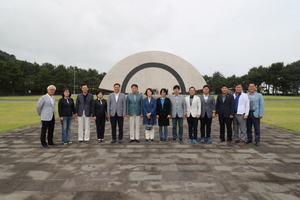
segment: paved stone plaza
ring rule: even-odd
[[[125,199],[129,200],[142,199],[151,199],[155,200],[166,199],[277,199],[285,200],[290,199],[300,199],[300,134],[287,130],[268,125],[262,124],[262,133],[261,146],[257,147],[251,143],[245,146],[234,145],[230,146],[217,144],[219,128],[217,118],[213,122],[213,144],[204,144],[198,143],[194,145],[187,143],[187,122],[184,122],[184,143],[175,142],[160,143],[156,140],[152,145],[144,142],[129,144],[128,119],[125,118],[125,141],[121,144],[110,144],[110,123],[106,122],[106,141],[103,145],[96,142],[95,123],[91,123],[91,131],[92,139],[90,144],[77,144],[77,121],[73,122],[72,140],[76,143],[63,146],[60,141],[61,127],[59,120],[56,120],[55,141],[58,145],[48,149],[42,149],[39,140],[39,136],[41,124],[37,124],[1,133],[0,148],[1,153],[0,172],[0,199],[53,199],[57,200],[72,199]],[[155,127],[155,136],[158,140],[158,127]],[[141,139],[144,139],[144,132],[142,128]],[[171,136],[171,125],[168,132]]]

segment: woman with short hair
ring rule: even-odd
[[[71,129],[72,123],[72,119],[75,118],[76,111],[74,101],[71,97],[71,93],[70,89],[66,88],[62,90],[62,97],[59,101],[58,106],[58,110],[60,119],[62,126],[62,141],[64,145],[71,144],[72,142],[70,139]]]
[[[146,138],[145,142],[150,143],[154,142],[154,129],[153,125],[157,124],[156,123],[156,99],[153,97],[152,96],[154,93],[152,89],[151,88],[147,88],[145,92],[146,98],[144,98],[142,103],[143,105],[143,114],[144,112],[143,119],[143,124],[146,125],[145,138]]]
[[[161,97],[157,98],[156,115],[156,116],[158,120],[159,130],[160,142],[166,142],[168,136],[168,132],[169,120],[171,117],[171,103],[170,99],[165,96],[168,95],[168,90],[164,88],[163,87],[160,91],[160,93]]]
[[[107,102],[104,98],[103,100],[103,92],[100,90],[96,93],[97,99],[94,100],[92,106],[92,116],[95,121],[96,124],[97,134],[98,143],[100,143],[104,142],[105,124],[107,113]]]

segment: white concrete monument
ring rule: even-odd
[[[143,93],[147,88],[151,88],[159,92],[161,88],[165,88],[169,90],[169,94],[171,94],[174,85],[180,85],[181,93],[184,94],[187,92],[189,87],[194,86],[197,90],[201,89],[206,83],[202,76],[195,67],[185,60],[173,54],[159,51],[147,51],[134,54],[122,60],[112,67],[105,76],[100,85],[99,88],[109,90],[113,90],[113,85],[118,82],[121,86],[121,92],[126,93],[131,93],[131,84],[137,84],[139,88],[139,92]]]

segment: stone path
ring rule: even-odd
[[[213,119],[212,144],[204,144],[198,143],[194,145],[187,143],[187,122],[184,122],[184,135],[186,140],[182,143],[174,142],[146,144],[145,142],[128,144],[128,119],[125,119],[125,141],[121,144],[110,144],[110,124],[106,122],[106,144],[97,144],[94,121],[91,125],[91,131],[92,139],[90,144],[81,144],[61,145],[60,140],[61,127],[60,122],[56,119],[55,140],[58,145],[49,149],[42,149],[39,140],[40,124],[33,125],[1,133],[0,134],[0,199],[53,199],[57,200],[80,199],[124,199],[128,200],[145,199],[159,200],[164,199],[257,199],[300,199],[300,134],[295,132],[268,125],[262,124],[262,133],[261,146],[257,147],[251,143],[245,146],[234,145],[230,146],[217,144],[219,127],[217,119]],[[76,142],[77,126],[77,121],[73,122],[72,140]],[[155,137],[158,138],[158,128],[155,126]],[[142,128],[141,139],[144,139],[144,132]],[[171,136],[171,125],[168,132]]]

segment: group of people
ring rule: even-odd
[[[256,92],[256,87],[254,83],[250,83],[248,87],[248,93],[243,93],[243,89],[241,84],[235,84],[235,91],[233,95],[228,93],[229,89],[227,85],[222,85],[221,89],[222,93],[218,95],[217,100],[210,93],[210,85],[203,85],[203,95],[195,96],[196,90],[193,86],[189,88],[189,96],[183,97],[180,93],[180,86],[176,84],[173,88],[173,94],[168,98],[168,90],[163,87],[160,91],[160,97],[156,99],[153,96],[154,92],[150,87],[145,90],[146,99],[139,93],[138,84],[132,84],[131,87],[132,92],[126,96],[120,92],[120,84],[116,83],[113,87],[114,92],[109,95],[108,100],[103,99],[104,94],[100,89],[96,94],[97,99],[94,99],[92,94],[88,92],[88,84],[81,87],[82,93],[78,95],[75,103],[71,96],[71,90],[66,88],[62,92],[62,97],[58,103],[58,110],[60,119],[62,126],[62,142],[66,145],[72,143],[70,136],[72,123],[72,119],[78,117],[78,143],[90,143],[90,123],[91,117],[96,121],[97,139],[99,143],[104,142],[105,122],[110,120],[111,128],[112,143],[123,143],[123,131],[124,117],[129,118],[129,130],[130,134],[129,143],[136,142],[140,143],[140,118],[145,126],[145,142],[150,143],[154,142],[154,128],[158,120],[160,142],[166,142],[168,137],[168,129],[170,118],[172,122],[172,141],[183,141],[183,120],[187,118],[188,128],[188,143],[197,143],[198,139],[198,124],[200,120],[200,142],[212,143],[211,134],[211,126],[213,118],[218,117],[220,126],[220,143],[225,142],[225,124],[227,129],[227,144],[238,143],[242,145],[248,144],[253,142],[252,131],[252,126],[254,126],[255,134],[255,145],[260,146],[260,120],[263,116],[264,112],[264,101],[262,95]],[[56,145],[53,141],[53,135],[55,120],[55,97],[53,96],[56,90],[54,84],[47,87],[47,94],[42,96],[39,100],[36,107],[38,113],[41,117],[42,125],[40,141],[43,147],[48,149],[48,145]],[[234,136],[232,138],[232,121],[233,125]],[[48,129],[48,134],[46,143],[46,134]]]

